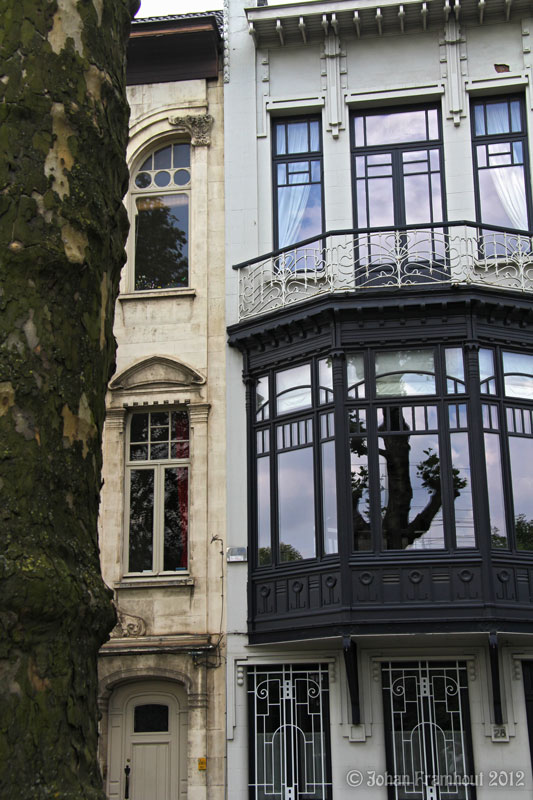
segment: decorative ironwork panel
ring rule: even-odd
[[[330,761],[328,665],[306,665],[251,666],[248,671],[249,716],[251,737],[250,756],[250,800],[331,800],[331,766]]]
[[[318,296],[349,291],[359,293],[369,289],[418,287],[424,285],[458,285],[487,286],[501,290],[510,290],[533,293],[533,238],[525,232],[511,231],[484,225],[482,232],[474,222],[447,222],[440,227],[424,225],[378,230],[366,229],[327,232],[317,241],[306,240],[276,253],[254,259],[236,266],[239,271],[239,316],[241,320],[289,306]]]
[[[386,663],[382,665],[383,695],[389,777],[389,798],[396,800],[474,800],[476,782],[473,768],[468,699],[468,678],[466,662],[433,662],[422,661],[414,663]]]

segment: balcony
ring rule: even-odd
[[[325,295],[344,293],[362,294],[369,291],[402,290],[425,287],[472,286],[533,294],[533,237],[531,232],[507,229],[466,221],[446,223],[440,227],[424,225],[389,228],[327,231],[319,238],[306,239],[288,248],[271,252],[233,266],[239,274],[239,322],[275,311]]]

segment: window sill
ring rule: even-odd
[[[189,287],[179,288],[153,290],[146,290],[122,293],[118,297],[118,301],[124,301],[153,299],[165,297],[190,297],[194,298],[196,295],[196,290]]]
[[[195,583],[194,577],[188,576],[174,576],[126,577],[115,583],[114,588],[119,590],[128,589],[154,588],[175,587],[193,587]]]

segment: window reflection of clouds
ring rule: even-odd
[[[513,492],[514,512],[515,518],[523,514],[528,520],[533,519],[533,495],[531,483],[531,465],[533,462],[533,438],[528,438],[511,436],[509,439],[509,445],[511,461],[512,488]]]
[[[290,561],[314,557],[316,553],[315,549],[314,484],[313,450],[309,447],[278,454],[278,510],[280,553],[280,561]],[[294,491],[297,486],[297,495]]]

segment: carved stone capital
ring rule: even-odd
[[[126,410],[123,408],[107,408],[105,422],[107,430],[114,429],[120,433],[124,432]]]
[[[192,425],[196,423],[207,423],[208,416],[210,408],[210,403],[192,403],[188,405],[188,410],[189,420]]]
[[[117,608],[117,615],[118,619],[117,624],[110,634],[110,638],[119,638],[140,637],[145,635],[146,631],[146,621],[140,617],[122,612],[121,610]]]
[[[191,115],[171,117],[168,118],[169,124],[175,128],[178,133],[185,133],[189,135],[193,146],[210,145],[211,140],[210,133],[214,120],[212,116],[208,114],[202,115]]]

